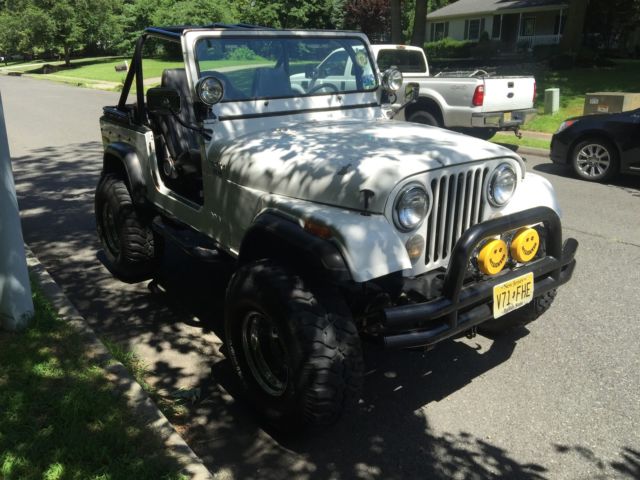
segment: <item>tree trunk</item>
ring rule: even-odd
[[[71,49],[68,44],[67,46],[66,43],[63,48],[64,48],[64,56],[65,66],[69,67],[71,66],[70,61]]]
[[[402,43],[402,35],[401,12],[401,0],[391,0],[390,4],[391,14],[391,43],[398,44]]]
[[[582,44],[582,38],[586,14],[588,4],[588,0],[570,0],[567,16],[567,21],[564,33],[560,45],[562,53],[576,54],[579,50]]]
[[[416,0],[415,9],[414,25],[411,40],[411,45],[422,47],[424,46],[426,33],[427,7],[427,0]]]

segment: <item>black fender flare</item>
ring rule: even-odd
[[[295,261],[295,266],[315,275],[321,275],[336,283],[344,283],[352,280],[350,271],[342,255],[335,244],[328,240],[317,237],[306,231],[298,223],[272,212],[266,212],[257,217],[246,233],[241,244],[238,260],[240,265],[263,258],[275,257],[288,261]]]
[[[139,206],[148,206],[147,195],[147,188],[143,173],[141,162],[134,147],[124,142],[115,142],[106,146],[103,159],[103,173],[119,173],[124,175],[133,201],[134,205]]]

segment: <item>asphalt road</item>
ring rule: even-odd
[[[234,385],[228,363],[220,352],[222,298],[228,271],[218,266],[201,267],[170,248],[157,281],[127,285],[114,280],[101,262],[102,256],[94,231],[93,194],[100,168],[101,148],[98,120],[103,105],[115,103],[118,95],[29,79],[0,77],[25,239],[99,335],[135,350],[149,366],[151,382],[167,394],[181,388],[200,393],[179,426],[190,445],[220,478],[255,479],[313,479],[502,478],[555,479],[640,478],[640,293],[640,177],[623,178],[609,185],[594,185],[571,178],[544,158],[528,156],[528,167],[549,179],[556,188],[564,213],[564,233],[579,239],[578,264],[573,281],[561,289],[553,308],[536,323],[495,341],[481,336],[448,342],[429,352],[385,352],[373,347],[366,347],[367,374],[360,409],[333,428],[287,439],[265,432],[244,404],[234,397]]]

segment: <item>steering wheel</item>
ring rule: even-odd
[[[332,93],[336,93],[340,91],[339,90],[337,86],[331,83],[321,83],[323,84],[313,86],[307,91],[307,95],[312,94],[321,90],[325,88],[332,90]]]

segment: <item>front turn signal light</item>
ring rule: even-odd
[[[523,228],[516,233],[511,242],[510,253],[513,259],[520,263],[525,263],[531,261],[536,255],[538,251],[540,243],[539,233],[534,228]]]
[[[480,251],[477,258],[478,267],[485,275],[495,275],[502,271],[507,262],[508,256],[508,248],[505,242],[499,238],[488,242]]]

